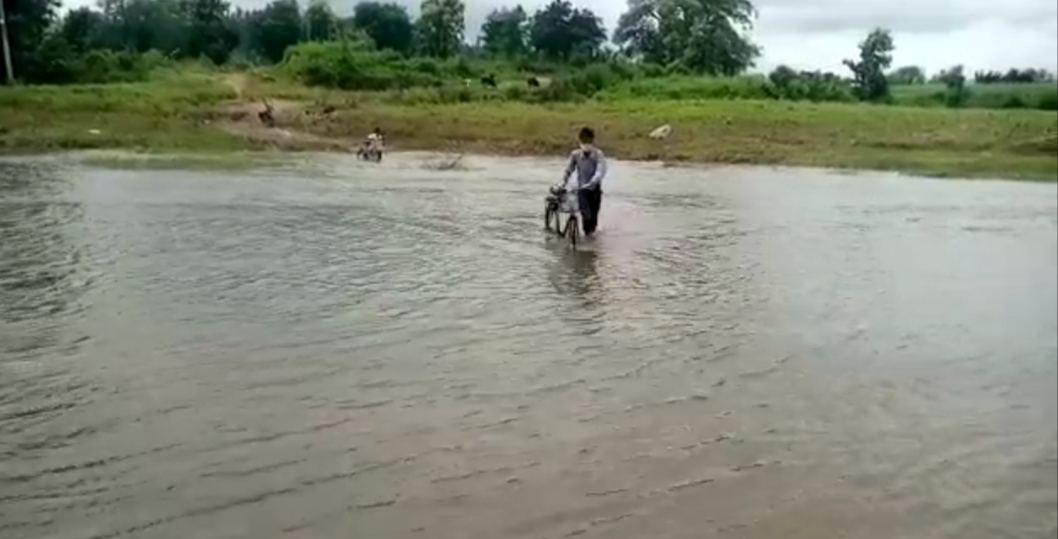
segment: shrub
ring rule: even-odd
[[[426,86],[433,86],[439,79],[440,66],[432,60],[421,59],[409,60],[394,51],[373,51],[360,42],[344,41],[340,42],[317,42],[300,44],[287,49],[281,69],[288,71],[307,85],[353,90],[366,90],[375,91]]]
[[[593,64],[567,78],[565,82],[571,92],[577,95],[588,97],[593,96],[604,88],[616,78],[610,67],[604,64]]]
[[[1048,91],[1041,94],[1036,107],[1041,110],[1058,111],[1058,88],[1052,88]]]
[[[778,66],[768,77],[770,83],[768,94],[777,99],[820,101],[850,101],[854,98],[850,85],[835,74],[831,73],[802,71],[797,72],[785,66]]]
[[[765,99],[773,97],[768,92],[768,83],[764,78],[751,76],[726,78],[700,77],[681,77],[647,78],[639,78],[617,83],[599,93],[598,98],[603,100],[640,99],[645,98],[679,100],[725,99]]]
[[[65,40],[56,37],[46,40],[31,58],[28,72],[27,82],[38,84],[96,84],[145,81],[154,70],[168,62],[162,54],[152,51],[142,54],[130,51],[114,51],[103,49],[96,49],[85,52],[76,52]]]
[[[1019,109],[1028,108],[1028,106],[1025,102],[1020,96],[1016,95],[1008,95],[1003,101],[1000,106],[1000,108],[1009,109]]]

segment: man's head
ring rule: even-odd
[[[593,144],[595,136],[594,131],[589,127],[583,127],[580,131],[578,137],[579,141],[583,144]]]
[[[375,127],[373,133],[375,133],[377,135],[381,135],[382,133],[382,131],[380,127]]]

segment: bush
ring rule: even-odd
[[[512,101],[523,101],[527,99],[529,93],[528,89],[520,85],[514,85],[507,87],[504,91],[504,95],[507,100]]]
[[[1051,87],[1050,91],[1041,94],[1037,103],[1037,108],[1041,110],[1054,111],[1058,111],[1058,88]]]
[[[142,54],[130,51],[114,51],[103,49],[96,49],[85,52],[75,52],[67,42],[59,37],[46,40],[31,58],[26,70],[25,81],[34,84],[96,84],[130,82],[137,82],[147,80],[153,71],[169,61],[159,53],[152,51]]]
[[[341,42],[317,42],[298,44],[287,49],[281,68],[289,72],[309,86],[318,86],[350,90],[364,90],[377,91],[435,85],[439,80],[441,66],[432,60],[421,59],[409,60],[394,51],[372,51],[362,42],[345,41]]]
[[[785,66],[779,66],[768,77],[770,84],[768,91],[771,96],[777,99],[800,100],[807,100],[815,102],[828,101],[852,101],[854,97],[850,85],[835,74],[830,73],[802,71],[797,72]]]
[[[665,76],[665,69],[664,67],[654,63],[647,63],[639,65],[640,70],[643,76],[647,78],[657,78]]]
[[[1003,101],[1000,106],[1000,108],[1009,109],[1019,109],[1028,108],[1028,106],[1025,102],[1020,96],[1016,95],[1008,95]]]
[[[420,73],[426,75],[433,77],[439,77],[442,72],[442,68],[434,58],[417,58],[411,63],[411,68]]]
[[[565,82],[571,92],[577,95],[588,97],[593,96],[614,81],[616,77],[608,65],[601,64],[593,64],[567,78]]]
[[[474,70],[464,57],[460,57],[455,61],[453,70],[456,76],[464,78],[474,78],[480,75]]]
[[[768,81],[760,77],[753,76],[725,78],[676,76],[659,78],[640,78],[619,82],[599,93],[597,98],[605,100],[640,99],[694,100],[717,99],[767,99],[773,97],[768,90]]]
[[[469,80],[475,81],[484,74],[501,72],[505,66],[507,74],[513,74],[510,64],[500,64],[494,61],[484,60],[473,61],[462,57],[443,60],[422,57],[408,58],[392,51],[378,51],[362,41],[302,43],[288,48],[284,58],[278,69],[298,79],[307,85],[352,90],[381,91],[427,87],[441,87],[446,82],[454,84]]]

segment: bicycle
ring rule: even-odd
[[[358,148],[357,155],[358,158],[366,161],[381,162],[383,153],[381,149],[375,148],[369,148],[362,145],[362,146]]]
[[[550,187],[549,193],[545,198],[545,210],[544,215],[545,229],[555,232],[558,236],[567,238],[571,249],[576,249],[580,229],[579,220],[579,211],[578,198],[576,192],[571,191],[560,185]],[[564,228],[561,223],[561,216],[564,213],[568,215]]]

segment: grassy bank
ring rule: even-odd
[[[622,101],[630,99],[687,100],[714,99],[737,99],[766,100],[774,97],[778,91],[764,76],[747,76],[726,78],[692,77],[641,78],[617,83],[602,90],[597,97],[602,101]],[[1029,109],[1051,111],[1058,111],[1058,84],[1051,82],[1014,84],[1004,83],[982,84],[969,84],[966,88],[966,97],[961,109]],[[891,88],[891,104],[898,106],[938,108],[948,106],[947,97],[949,92],[943,84],[918,84],[914,85],[896,85]],[[821,96],[815,101],[855,102],[854,97],[847,87],[837,86]]]
[[[98,148],[212,152],[251,149],[333,149],[351,146],[376,125],[385,128],[392,148],[512,154],[565,154],[571,147],[576,128],[586,123],[597,127],[599,142],[614,157],[672,161],[799,165],[894,170],[945,176],[977,176],[1058,180],[1058,114],[1044,110],[958,110],[850,104],[747,100],[652,99],[633,96],[544,105],[497,99],[467,103],[441,103],[383,94],[323,91],[241,75],[236,78],[212,72],[165,76],[152,82],[94,86],[0,88],[0,148],[8,152]],[[280,100],[279,129],[264,129],[256,120],[254,98]],[[673,125],[673,134],[665,141],[651,140],[646,134],[664,122]]]
[[[670,161],[797,165],[906,171],[941,176],[979,176],[1058,180],[1058,142],[1055,138],[1055,114],[1026,111],[959,111],[854,105],[788,103],[769,101],[629,101],[611,103],[565,104],[545,107],[513,103],[405,106],[384,105],[341,112],[329,121],[311,127],[329,136],[355,136],[375,125],[382,125],[401,147],[515,154],[561,154],[569,150],[577,127],[588,123],[598,128],[600,145],[616,156],[631,159],[658,159]],[[673,125],[673,134],[665,141],[654,141],[645,135],[663,122]]]
[[[71,149],[116,148],[164,150],[218,150],[247,149],[251,145],[220,132],[198,119],[203,112],[237,96],[233,90],[219,81],[216,75],[201,73],[174,73],[160,76],[149,82],[96,85],[52,86],[29,86],[0,89],[0,150],[7,152],[41,152]]]

